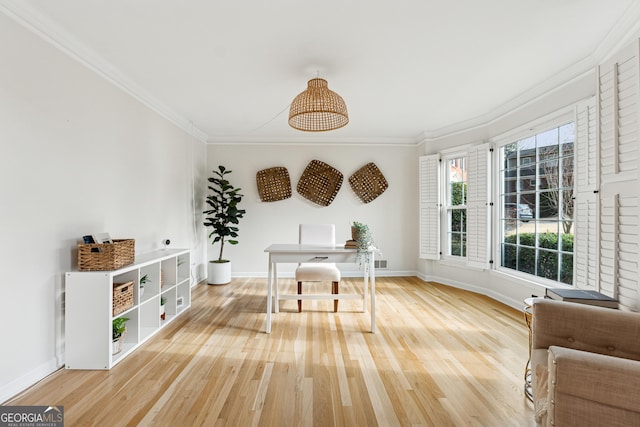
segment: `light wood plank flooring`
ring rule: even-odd
[[[248,426],[534,426],[532,409],[523,394],[523,373],[528,351],[528,335],[522,313],[482,296],[414,278],[399,277],[377,279],[377,334],[370,334],[370,315],[362,312],[358,300],[341,300],[339,313],[333,313],[333,300],[305,301],[299,315],[296,300],[282,302],[280,314],[274,315],[271,334],[265,334],[266,279],[235,279],[227,286],[196,285],[191,310],[109,371],[80,371],[60,370],[5,404],[22,405],[64,405],[66,425]],[[349,292],[362,281],[343,278],[339,292]],[[296,292],[293,280],[280,280],[286,292]]]

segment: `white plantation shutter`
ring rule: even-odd
[[[638,41],[622,50],[610,60],[598,67],[598,110],[600,147],[599,154],[600,181],[599,200],[600,205],[599,256],[599,284],[601,292],[619,298],[621,306],[632,309],[640,309],[638,266],[638,216],[640,212],[638,208],[638,167],[640,143],[639,136],[639,69],[639,46]]]
[[[467,253],[468,265],[488,269],[490,258],[490,240],[489,236],[490,206],[489,192],[490,186],[490,144],[483,144],[469,150],[467,157]]]
[[[575,117],[575,169],[574,181],[575,193],[574,209],[575,213],[574,260],[574,284],[577,288],[594,290],[598,290],[598,199],[597,195],[598,185],[597,130],[596,132],[597,114],[595,97],[588,101],[577,106]]]
[[[638,197],[616,194],[612,196],[601,197],[600,268],[600,291],[608,295],[619,298],[621,304],[629,308],[637,308],[638,276]],[[632,183],[628,183],[627,187],[633,187]]]
[[[431,155],[419,157],[419,220],[420,226],[419,230],[420,258],[425,259],[439,259],[440,255],[440,214],[439,216],[440,209],[439,192],[440,188],[439,173],[439,155]]]
[[[608,62],[598,67],[598,92],[600,131],[600,164],[603,182],[607,176],[607,181],[633,179],[637,178],[638,160],[638,91],[638,44],[637,42],[622,51],[614,58]]]

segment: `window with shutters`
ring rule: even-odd
[[[445,165],[444,169],[446,186],[445,200],[446,206],[446,219],[445,223],[447,228],[446,233],[446,254],[450,256],[461,257],[467,257],[467,169],[465,156],[447,157],[444,161]]]
[[[573,284],[574,174],[574,123],[570,122],[503,145],[499,148],[500,204],[499,214],[501,267],[510,269],[558,282]]]
[[[444,256],[449,260],[458,261],[475,268],[488,269],[491,265],[491,205],[490,201],[491,165],[491,151],[489,142],[447,151],[434,155],[420,157],[420,255],[422,259],[441,260]]]

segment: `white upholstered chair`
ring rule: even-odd
[[[302,282],[319,282],[326,281],[332,283],[332,294],[339,294],[338,288],[340,279],[340,270],[336,267],[335,263],[300,263],[295,272],[295,277],[298,287],[298,294],[302,294]],[[335,224],[300,224],[299,229],[299,243],[309,245],[320,246],[335,247]],[[338,299],[334,300],[334,312],[338,311]],[[298,311],[302,312],[302,300],[298,300]]]

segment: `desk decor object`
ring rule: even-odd
[[[348,181],[353,191],[364,203],[368,203],[372,201],[382,194],[388,187],[388,182],[375,164],[371,162],[368,163],[351,175]]]
[[[341,187],[343,180],[343,174],[333,167],[319,160],[312,160],[305,169],[298,183],[297,188],[298,193],[312,202],[325,207],[331,204]]]
[[[270,202],[283,200],[291,197],[291,188],[290,177],[288,171],[285,167],[274,167],[258,171],[256,175],[256,181],[260,200],[264,202]]]

